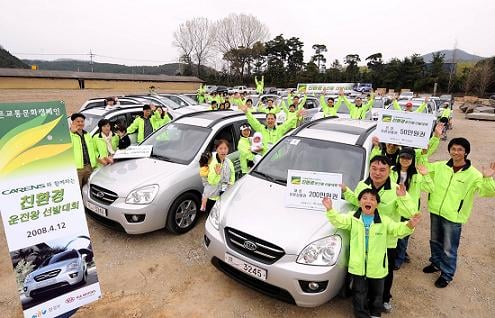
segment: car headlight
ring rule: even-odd
[[[298,257],[297,263],[302,264],[308,265],[323,266],[331,266],[335,265],[338,259],[342,245],[342,238],[338,235],[333,235],[328,237],[323,238],[312,243],[305,247]]]
[[[74,270],[79,268],[79,266],[78,262],[73,262],[67,265],[67,270]]]
[[[214,205],[211,210],[208,218],[210,222],[216,230],[219,230],[220,216],[220,205],[219,201],[221,200],[217,200],[217,201]]]
[[[158,185],[152,185],[148,186],[145,186],[134,190],[130,192],[126,198],[126,203],[129,204],[148,204],[152,202],[158,193],[159,187]]]

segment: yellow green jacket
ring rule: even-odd
[[[329,107],[325,99],[325,96],[322,94],[320,97],[320,104],[324,114],[324,117],[335,116],[337,116],[338,111],[340,108],[343,100],[342,99],[339,95],[339,97],[333,107]]]
[[[218,185],[221,180],[221,175],[217,174],[215,170],[215,166],[219,163],[216,157],[216,155],[213,155],[210,162],[209,167],[208,177],[207,179],[209,184],[212,185]],[[233,185],[235,181],[235,169],[233,164],[231,160],[227,158],[226,158],[223,164],[229,164],[230,170],[230,176],[229,185]],[[218,200],[219,196],[215,197],[212,197],[208,199],[214,200]]]
[[[137,129],[137,143],[143,142],[144,138],[144,118],[140,116],[135,118],[133,122],[127,129],[127,133],[130,134],[134,133]],[[171,120],[168,114],[162,119],[158,112],[154,112],[150,118],[150,122],[154,131],[155,131],[167,123]]]
[[[380,197],[380,202],[377,208],[381,213],[383,215],[391,219],[392,221],[399,222],[401,218],[401,216],[408,219],[412,217],[418,211],[417,207],[417,203],[413,201],[408,193],[403,197],[397,196],[396,192],[397,184],[389,178],[378,192]],[[344,194],[345,200],[353,205],[357,208],[359,207],[358,195],[363,189],[372,189],[372,183],[370,178],[359,182],[354,191],[347,188]],[[389,237],[386,245],[390,248],[395,248],[397,244],[397,238],[393,237]]]
[[[81,137],[80,139],[79,135],[70,131],[71,140],[72,142],[72,146],[76,167],[78,169],[83,169],[84,165],[82,146]],[[85,141],[91,166],[93,168],[95,168],[97,164],[97,155],[95,149],[96,149],[92,138],[89,133],[83,131],[83,137]]]
[[[369,99],[367,103],[361,105],[363,106],[359,107],[349,101],[346,96],[339,96],[339,100],[341,97],[343,101],[346,106],[349,110],[350,115],[351,119],[365,119],[366,115],[367,112],[372,108],[374,101],[374,95],[372,94]]]
[[[97,158],[104,158],[109,156],[109,155],[106,143],[104,139],[105,138],[100,137],[100,134],[96,134],[93,138],[94,144],[96,151]],[[111,139],[112,148],[115,152],[117,150],[119,142],[119,136],[114,134]]]
[[[471,165],[471,163],[468,159],[466,165],[462,170],[455,173],[452,167],[452,160],[447,161],[440,161],[428,164],[429,173],[434,182],[434,191],[429,194],[428,201],[428,208],[430,213],[438,215],[452,222],[464,224],[468,221],[472,211],[474,199],[476,192],[481,197],[495,197],[495,180],[491,177],[483,177],[481,173]]]
[[[433,180],[431,178],[428,174],[424,176],[419,173],[417,173],[412,176],[407,190],[413,202],[416,202],[418,211],[419,211],[419,206],[421,194],[422,191],[430,193],[433,192],[434,188]],[[399,172],[394,169],[391,169],[390,174],[390,178],[393,182],[398,184],[400,178],[399,176]]]
[[[368,251],[366,255],[365,238],[365,229],[364,224],[361,218],[361,208],[346,214],[340,214],[334,209],[327,211],[327,217],[332,224],[337,228],[350,231],[350,251],[348,268],[348,272],[352,274],[377,279],[383,278],[388,275],[387,242],[389,241],[412,234],[413,230],[408,227],[405,222],[395,222],[376,210],[373,222],[369,228]]]
[[[266,126],[260,123],[258,119],[255,118],[250,112],[246,112],[246,115],[248,122],[255,131],[261,133],[263,137],[263,147],[264,145],[263,154],[264,154],[268,151],[270,147],[283,137],[283,135],[289,131],[297,120],[296,117],[286,121],[283,124],[276,126],[272,129],[267,128]]]
[[[427,105],[426,102],[424,102],[413,112],[422,113],[424,109],[425,109]],[[397,110],[403,111],[403,109],[402,109],[397,101],[398,100],[393,100],[392,104],[394,109]]]
[[[243,137],[241,135],[237,148],[239,152],[240,162],[241,172],[244,174],[248,172],[249,171],[248,162],[248,161],[252,161],[254,159],[254,155],[251,151],[251,144],[249,138]]]
[[[442,111],[440,118],[441,116],[441,118],[445,117],[446,118],[450,118],[451,116],[452,110],[448,108],[444,108]]]

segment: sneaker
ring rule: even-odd
[[[438,288],[444,288],[448,286],[449,282],[446,280],[441,276],[435,281],[434,285]]]
[[[434,273],[439,271],[439,269],[433,264],[431,264],[423,268],[423,272],[426,273]]]
[[[383,305],[384,310],[386,313],[390,313],[392,311],[392,307],[391,302],[384,302]]]

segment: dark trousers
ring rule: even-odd
[[[363,276],[352,275],[353,307],[355,317],[360,318],[369,318],[371,316],[381,317],[381,313],[383,306],[383,297],[382,299],[384,284],[384,279],[374,279]]]
[[[206,207],[205,212],[209,214],[211,210],[216,202],[216,200],[214,200],[208,199],[206,205]]]
[[[385,278],[384,286],[383,301],[384,302],[390,302],[391,297],[392,299],[391,290],[393,282],[393,276],[394,270],[393,270],[397,253],[397,249],[395,248],[387,248],[388,268],[388,274]]]

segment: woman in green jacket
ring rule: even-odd
[[[358,196],[359,206],[356,210],[342,215],[332,208],[332,200],[328,197],[323,198],[323,204],[327,212],[327,218],[337,228],[350,231],[350,248],[348,270],[353,279],[353,306],[355,317],[380,317],[383,306],[383,298],[385,278],[388,274],[387,247],[388,238],[402,237],[406,235],[410,235],[420,219],[419,213],[414,216],[407,222],[395,222],[386,216],[380,213],[377,207],[380,202],[380,197],[376,189],[363,189]],[[397,197],[403,197],[407,193],[401,188],[397,190]]]
[[[97,158],[99,159],[97,166],[100,167],[114,162],[112,157],[118,147],[119,141],[119,136],[112,131],[110,121],[107,119],[103,119],[98,122],[98,130],[97,134],[93,138],[94,142],[93,143],[95,147]]]

